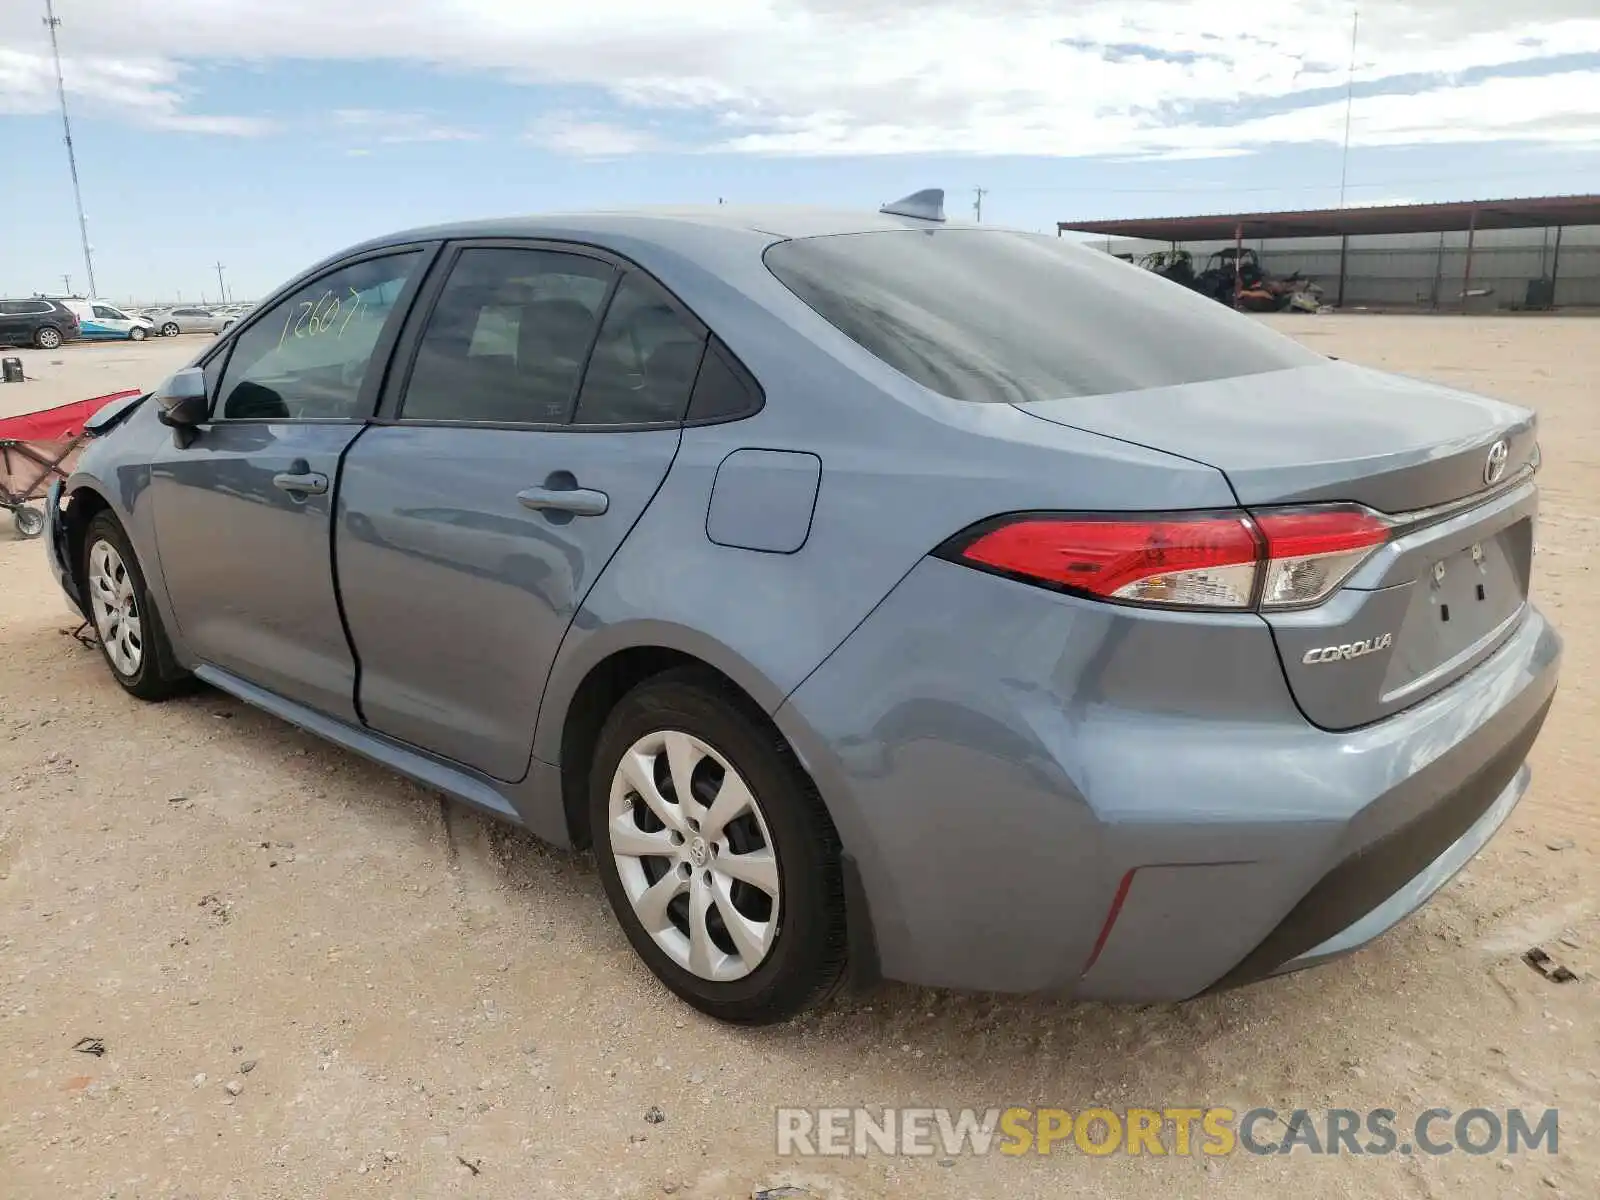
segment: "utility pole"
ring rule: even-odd
[[[70,297],[72,293],[71,290],[71,274],[63,274],[61,277],[64,283],[65,294]]]
[[[219,284],[219,291],[221,298],[221,303],[226,303],[228,298],[223,276],[224,265],[219,260],[215,265],[217,272]]]
[[[58,45],[57,29],[62,22],[54,15],[53,0],[45,0],[46,14],[44,21],[49,31],[58,86],[58,93],[66,147],[68,156],[90,297],[97,294],[86,216],[84,211],[67,106]]]
[[[1346,201],[1346,189],[1352,113],[1354,73],[1356,66],[1357,40],[1359,20],[1359,9],[1352,9],[1352,20],[1351,52],[1347,80],[1347,98],[1344,137],[1341,164],[1339,207],[1344,208]]]
[[[973,206],[975,222],[981,223],[981,214],[983,199],[990,189],[981,187],[974,187],[975,199]]]

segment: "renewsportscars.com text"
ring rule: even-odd
[[[1411,1155],[1559,1153],[1559,1110],[1430,1108],[1408,1117],[1390,1109],[1276,1110],[1199,1107],[1070,1109],[1021,1107],[957,1110],[942,1108],[780,1108],[775,1112],[778,1155],[840,1157],[876,1155],[930,1156],[1082,1154],[1086,1155],[1223,1156],[1237,1153],[1388,1156]]]

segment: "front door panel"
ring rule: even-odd
[[[340,620],[330,565],[332,505],[340,455],[362,429],[357,423],[220,423],[205,429],[189,448],[169,447],[152,468],[152,496],[161,562],[177,623],[193,654],[264,687],[338,717],[353,719],[354,666]],[[285,491],[274,480],[289,473],[326,477],[329,489],[321,494]]]

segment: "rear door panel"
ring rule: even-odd
[[[568,626],[591,586],[654,496],[678,448],[678,429],[607,433],[426,426],[373,428],[351,449],[345,464],[336,551],[342,599],[361,667],[360,710],[369,727],[507,781],[524,776],[547,674]],[[605,492],[609,507],[596,517],[528,510],[517,499],[521,491],[538,486],[579,487]]]

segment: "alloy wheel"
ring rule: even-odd
[[[606,832],[624,892],[647,933],[676,964],[701,979],[724,983],[748,976],[767,959],[777,936],[782,887],[771,837],[759,803],[742,777],[720,753],[697,737],[681,731],[667,730],[645,734],[624,753],[612,779]]]
[[[162,326],[161,330],[162,336],[175,336],[179,334],[180,328],[176,323],[170,322]]]
[[[89,556],[89,594],[97,631],[106,653],[116,670],[124,676],[136,676],[142,663],[144,648],[142,620],[132,578],[116,547],[106,540],[99,540],[92,546]]]
[[[38,344],[40,348],[49,350],[58,348],[62,342],[61,334],[53,328],[40,329],[37,335]]]

